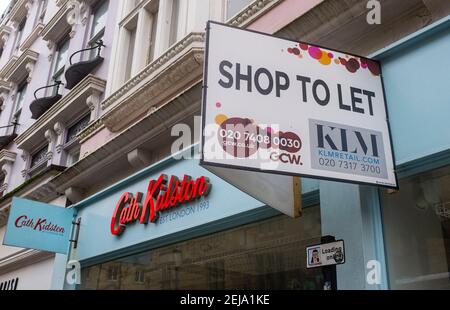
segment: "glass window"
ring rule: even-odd
[[[178,38],[178,23],[180,11],[179,6],[179,0],[172,0],[172,10],[170,27],[169,46],[173,45],[177,40]]]
[[[102,1],[100,5],[96,8],[93,14],[93,19],[90,38],[92,39],[94,38],[97,40],[100,38],[95,38],[98,35],[102,32],[106,25],[107,12],[109,3],[109,1],[108,0],[106,1]]]
[[[391,289],[450,289],[450,166],[414,176],[399,181],[400,191],[388,194],[385,190],[380,192],[382,210],[384,234],[390,285]]]
[[[22,39],[23,35],[23,31],[26,23],[26,17],[19,25],[17,32],[15,43],[14,51],[16,52],[18,51],[21,44]]]
[[[66,64],[68,60],[68,52],[70,41],[69,39],[65,39],[58,47],[57,55],[56,55],[54,67],[54,71],[53,80],[56,81],[60,81],[62,80]]]
[[[16,96],[16,100],[15,105],[13,112],[12,119],[12,123],[19,123],[24,103],[28,85],[27,83],[24,83],[19,86]]]
[[[43,23],[46,14],[48,2],[48,0],[40,0],[37,19],[36,22],[37,23]]]
[[[48,145],[47,145],[32,155],[30,168],[34,168],[38,166],[47,161],[47,159]]]
[[[149,50],[148,59],[147,63],[151,63],[154,59],[155,49],[155,43],[157,27],[158,15],[158,11],[155,12],[151,14],[152,18],[152,23],[150,35],[151,35],[150,39],[150,43]]]
[[[68,129],[66,140],[67,143],[72,141],[75,140],[76,136],[85,128],[86,128],[90,121],[90,114],[89,114],[85,116],[72,126]]]
[[[323,289],[323,275],[320,269],[306,269],[306,261],[305,246],[320,243],[321,232],[320,219],[320,209],[318,205],[304,209],[302,218],[293,219],[284,215],[227,230],[156,249],[87,268],[83,268],[80,289],[257,289]],[[117,277],[117,281],[110,281]]]

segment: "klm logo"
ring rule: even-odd
[[[323,149],[328,149],[356,154],[366,155],[375,157],[379,157],[378,138],[377,134],[367,134],[360,130],[354,130],[332,126],[327,126],[320,124],[316,124],[317,140],[317,147]]]
[[[372,177],[387,179],[387,171],[382,132],[372,130],[363,128],[310,119],[309,124],[311,147],[311,167],[314,169]]]

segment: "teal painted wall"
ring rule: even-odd
[[[394,148],[397,165],[430,155],[450,148],[450,21],[446,20],[420,33],[404,43],[377,56],[381,60]]]

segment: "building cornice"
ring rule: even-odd
[[[93,122],[78,134],[79,142],[81,144],[83,143],[91,137],[101,130],[105,128],[105,126],[102,120],[100,119],[97,120]]]
[[[106,81],[93,75],[89,75],[80,82],[80,83],[42,115],[42,116],[15,139],[18,148],[28,150],[32,149],[38,141],[40,137],[43,137],[46,129],[51,129],[56,122],[60,120],[61,116],[64,115],[69,119],[73,116],[73,111],[68,111],[67,108],[76,104],[78,109],[84,109],[88,110],[88,107],[86,103],[86,98],[94,92],[98,92],[103,93],[106,86]]]
[[[231,18],[227,21],[228,24],[239,27],[243,27],[247,26],[254,21],[271,9],[275,6],[281,3],[284,0],[258,0],[250,3],[247,7],[242,10],[236,15]]]
[[[70,26],[67,20],[67,15],[71,8],[66,4],[67,0],[60,8],[56,13],[48,22],[41,31],[41,35],[44,41],[47,41],[52,43],[56,43],[70,30]]]
[[[14,55],[1,71],[0,73],[0,77],[4,77],[6,81],[12,82],[17,84],[24,78],[30,78],[33,71],[33,67],[39,57],[39,53],[36,52],[29,49],[27,49],[18,57]]]
[[[9,162],[14,162],[17,156],[17,153],[9,151],[5,149],[4,149],[0,151],[0,168],[4,163]]]
[[[68,2],[68,0],[56,0],[56,4],[59,8],[60,7]]]
[[[2,79],[0,79],[0,94],[5,93],[9,93],[11,90],[11,84],[8,82]]]
[[[24,182],[0,198],[0,227],[4,226],[7,221],[12,200],[13,197],[21,197],[47,203],[55,199],[60,195],[50,181],[57,175],[63,171],[65,167],[52,165],[44,169],[43,171]]]
[[[1,25],[0,28],[0,47],[3,47],[6,43],[11,33],[12,29],[12,28],[6,25]]]
[[[0,262],[0,275],[31,265],[54,257],[55,254],[51,253],[34,250],[26,249],[22,249],[8,256],[1,259]]]
[[[34,2],[34,0],[18,0],[12,8],[9,15],[10,20],[17,23],[21,22],[28,14],[28,12]]]
[[[0,73],[0,78],[4,78],[6,74],[6,72],[10,71],[11,69],[15,64],[18,59],[18,57],[16,56],[12,56],[5,65],[1,68]]]
[[[102,117],[102,120],[106,127],[112,131],[118,131],[135,118],[146,114],[150,109],[155,107],[166,99],[172,94],[179,91],[184,85],[190,84],[201,79],[203,65],[205,33],[191,33],[178,43],[149,65],[109,97],[102,104],[102,109],[106,111]]]
[[[36,40],[39,36],[41,32],[44,27],[44,24],[42,23],[38,23],[30,34],[23,42],[20,47],[20,51],[24,51],[32,46],[32,45]]]
[[[126,129],[119,135],[116,136],[82,159],[55,177],[51,182],[55,189],[62,192],[67,188],[73,186],[83,188],[92,178],[92,174],[100,173],[101,170],[103,175],[110,173],[103,168],[110,163],[119,159],[146,142],[146,147],[158,149],[161,148],[161,141],[154,140],[164,132],[170,135],[170,128],[181,121],[192,115],[199,115],[201,108],[201,83],[197,83],[184,91],[180,94],[159,107]]]

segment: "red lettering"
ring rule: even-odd
[[[18,228],[21,228],[23,226],[23,222],[26,221],[27,221],[28,217],[25,215],[21,215],[23,216],[18,217],[15,222],[15,226]],[[20,222],[22,218],[23,219],[25,220],[21,222]]]
[[[209,179],[202,176],[194,181],[186,174],[181,182],[176,176],[171,176],[170,181],[167,175],[163,174],[156,180],[151,180],[148,185],[144,202],[141,204],[143,194],[138,192],[134,198],[131,193],[124,193],[119,200],[114,211],[111,221],[111,233],[114,235],[121,235],[125,229],[125,225],[138,220],[142,224],[155,223],[158,219],[160,212],[173,208],[179,205],[208,195],[211,187]]]
[[[126,192],[121,197],[115,208],[111,221],[111,233],[114,235],[121,235],[125,229],[125,226],[121,225],[122,219],[124,218],[123,215],[123,209],[128,202],[129,200],[130,193]]]

